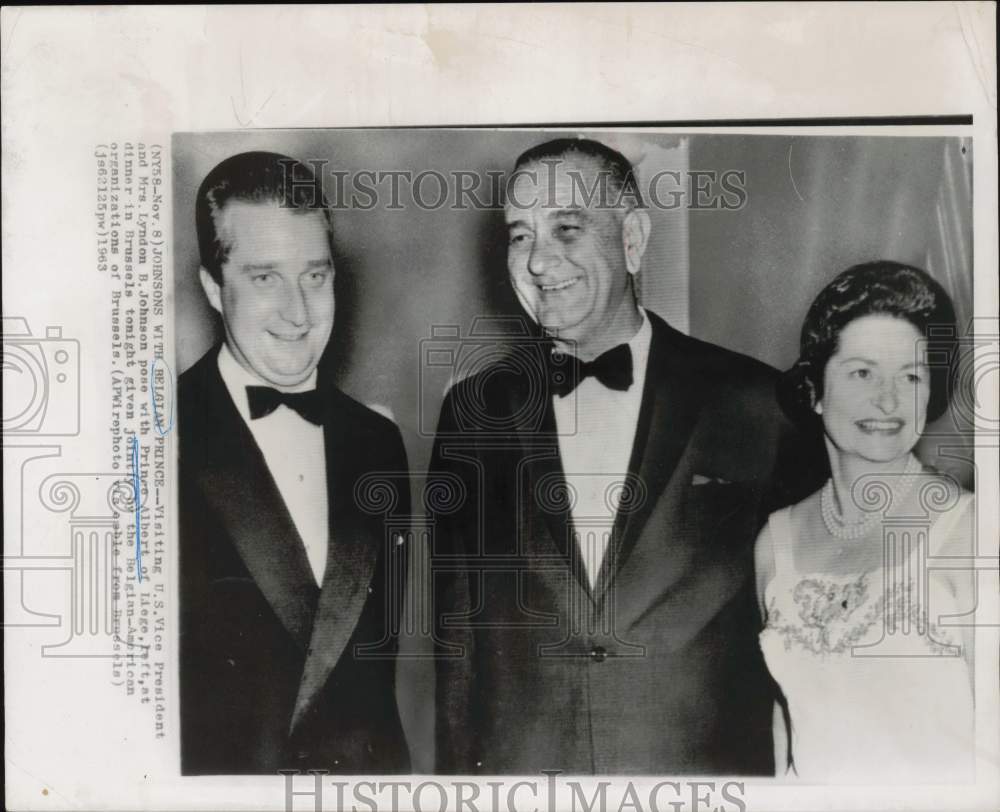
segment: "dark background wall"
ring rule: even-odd
[[[852,264],[878,258],[892,259],[929,269],[952,293],[964,322],[971,318],[971,188],[964,190],[965,220],[954,234],[944,234],[939,226],[940,206],[957,167],[971,169],[971,159],[960,140],[939,138],[746,136],[704,135],[691,138],[690,159],[692,167],[736,167],[747,172],[748,203],[738,211],[690,211],[690,330],[700,337],[755,356],[783,369],[795,361],[799,328],[810,302],[831,277]],[[966,248],[961,267],[948,267],[936,256],[942,242],[958,238]]]
[[[684,183],[659,190],[684,189],[683,205],[670,210],[652,209],[653,233],[640,281],[643,302],[680,329],[786,369],[795,358],[801,321],[814,295],[834,274],[857,262],[885,257],[925,267],[953,293],[962,325],[972,314],[971,156],[968,142],[953,138],[762,136],[701,134],[659,134],[643,131],[587,133],[622,150],[636,165],[645,184],[660,170],[744,172],[745,204],[736,210],[690,208],[693,196]],[[375,208],[337,210],[334,216],[338,300],[335,333],[321,370],[356,399],[389,409],[403,432],[418,494],[448,373],[423,366],[420,347],[435,325],[454,325],[467,332],[475,316],[520,313],[505,274],[506,238],[501,207],[424,210],[413,204],[404,185],[398,210],[389,209],[388,181]],[[488,197],[488,172],[508,171],[519,152],[558,134],[535,131],[459,130],[300,131],[177,134],[173,142],[175,294],[178,374],[194,362],[222,335],[200,289],[193,211],[196,189],[207,172],[223,158],[250,149],[275,150],[303,160],[324,159],[335,170],[470,171],[483,181],[479,197]],[[431,661],[417,657],[400,661],[400,699],[418,773],[431,771],[433,672]],[[943,457],[937,443],[924,443],[922,456],[972,483],[971,463],[962,461],[962,448],[971,449],[970,436],[959,433],[949,440],[959,451]],[[427,639],[418,633],[404,643],[408,654],[426,654]],[[416,549],[411,587],[418,587],[426,572]],[[437,197],[436,181],[425,181],[425,200]],[[410,613],[424,614],[430,607],[411,601]],[[328,177],[327,197],[336,190]]]
[[[747,173],[747,205],[738,210],[689,211],[690,331],[696,336],[761,359],[783,370],[795,361],[802,319],[816,294],[835,274],[854,264],[881,257],[926,268],[950,293],[955,303],[960,335],[966,335],[973,312],[971,140],[952,138],[756,136],[697,135],[690,138],[689,160],[692,168],[739,168]],[[917,449],[921,459],[957,477],[967,487],[973,487],[972,422],[967,409],[957,408],[929,427]],[[955,403],[972,403],[971,367],[963,366]]]

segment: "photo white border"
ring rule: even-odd
[[[4,7],[1,18],[4,313],[25,316],[34,328],[58,323],[84,347],[99,346],[107,330],[86,314],[104,302],[93,284],[93,145],[113,139],[169,144],[171,132],[238,128],[540,125],[616,129],[613,123],[972,115],[972,125],[920,127],[919,134],[972,135],[975,166],[975,303],[977,315],[997,314],[996,6],[990,3],[804,4],[737,4],[276,7]],[[97,674],[44,662],[22,636],[5,635],[7,808],[17,809],[283,809],[282,778],[180,778],[165,747],[145,747],[130,724],[88,691]],[[954,788],[814,788],[753,785],[747,809],[993,809],[1000,794],[995,763],[986,761],[977,787],[960,793]],[[980,539],[997,529],[997,448],[977,450]],[[62,460],[80,470],[102,452],[105,393],[91,390],[95,406],[81,421],[97,427],[93,442],[66,443]],[[827,127],[761,128],[698,127],[697,132],[820,134]],[[977,681],[995,675],[995,663],[977,657]],[[996,651],[997,631],[979,629],[977,641]],[[981,731],[983,753],[998,753],[996,738]],[[874,134],[871,128],[837,127],[836,135]],[[913,128],[879,127],[876,134],[913,134]],[[976,713],[997,720],[996,703]],[[65,285],[70,274],[85,285]]]

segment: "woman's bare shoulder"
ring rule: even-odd
[[[812,494],[789,508],[789,527],[792,540],[805,538],[812,535],[812,526],[821,516],[821,490],[817,490]]]

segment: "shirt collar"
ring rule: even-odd
[[[287,392],[301,392],[315,389],[317,380],[317,370],[313,370],[311,374],[300,384],[289,387],[279,387],[261,378],[245,368],[238,362],[226,343],[223,343],[218,356],[218,366],[220,374],[232,399],[241,415],[248,424],[250,420],[248,399],[246,393],[246,386],[265,386]]]
[[[648,356],[651,343],[652,333],[651,323],[644,308],[638,307],[642,318],[642,323],[636,334],[627,342],[633,357],[634,366],[638,367],[641,360],[643,365]]]
[[[640,306],[638,310],[642,320],[639,328],[630,340],[624,343],[630,348],[634,362],[638,362],[640,359],[644,361],[648,356],[649,348],[651,343],[652,331],[651,324],[645,309]],[[557,348],[553,346],[552,352],[558,352]]]

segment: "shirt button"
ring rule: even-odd
[[[596,647],[592,648],[590,654],[592,660],[599,663],[605,661],[608,655],[606,649],[597,645]]]

